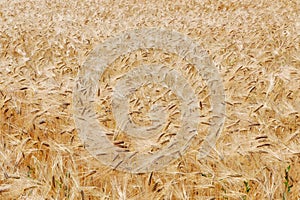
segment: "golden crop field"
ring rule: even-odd
[[[0,199],[83,199],[137,199],[169,200],[178,199],[254,200],[267,199],[300,200],[300,0],[217,0],[190,1],[100,0],[76,1],[64,0],[0,0]],[[106,165],[107,160],[96,159],[80,136],[80,131],[95,127],[79,126],[73,118],[78,115],[74,109],[79,103],[74,102],[78,83],[78,75],[86,72],[86,60],[92,56],[97,56],[93,50],[100,44],[128,30],[154,28],[178,32],[189,37],[205,50],[213,62],[212,66],[219,72],[225,95],[225,122],[215,146],[211,145],[206,157],[198,158],[199,148],[204,143],[214,118],[211,108],[214,103],[210,86],[192,64],[175,54],[155,49],[138,49],[124,54],[111,62],[98,80],[99,86],[95,110],[99,124],[111,132],[107,134],[107,140],[120,149],[155,154],[169,145],[186,121],[182,122],[180,116],[184,115],[182,99],[167,88],[139,73],[144,70],[160,72],[167,76],[171,73],[160,69],[171,68],[181,73],[178,78],[168,80],[175,89],[177,85],[171,81],[187,80],[196,92],[201,119],[189,147],[175,159],[162,168],[138,173],[121,170]],[[122,88],[124,77],[150,82],[132,92],[128,101],[129,118],[137,127],[150,126],[155,117],[159,123],[165,110],[168,118],[161,135],[154,139],[136,138],[130,136],[140,133],[127,133],[117,127],[126,117],[123,111],[113,107],[112,92],[117,87]],[[103,150],[106,143],[95,143],[95,148]],[[149,161],[145,158],[145,162],[146,168]]]

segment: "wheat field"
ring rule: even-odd
[[[225,0],[183,1],[105,0],[101,1],[19,0],[0,0],[0,199],[155,199],[243,199],[283,199],[300,200],[300,8],[300,0]],[[85,147],[78,135],[78,130],[74,121],[73,94],[77,76],[91,52],[99,44],[123,31],[148,27],[158,27],[179,32],[193,39],[206,50],[220,74],[225,88],[226,114],[224,128],[216,143],[216,147],[204,158],[198,160],[195,153],[208,131],[209,123],[210,94],[207,88],[199,96],[203,101],[203,121],[198,130],[198,134],[185,154],[158,171],[143,173],[130,173],[112,169],[93,157]],[[124,64],[124,58],[115,60],[105,72],[101,80],[122,74],[121,65],[141,65],[136,59],[143,56],[144,62],[151,62],[158,57],[169,65],[180,62],[177,56],[160,52],[140,50],[124,56],[128,62]],[[160,87],[154,84],[148,88],[143,88],[131,97],[143,100],[147,97],[156,97],[155,88]],[[145,118],[146,107],[131,116],[137,124],[144,125],[150,121]],[[112,115],[108,113],[101,122],[103,126],[114,127],[115,123]],[[99,112],[110,108],[109,101],[99,101],[97,108]],[[173,102],[175,106],[181,102],[170,94],[164,100]],[[205,87],[205,83],[199,75],[197,81]],[[130,142],[119,141],[116,145],[125,145]],[[101,94],[107,95],[111,88]],[[164,87],[156,90],[163,93]],[[172,123],[176,124],[178,119],[174,118]],[[144,143],[140,148],[150,144]]]

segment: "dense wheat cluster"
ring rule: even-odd
[[[268,0],[180,1],[73,1],[1,0],[0,5],[0,199],[271,199],[300,199],[300,21],[300,2],[296,0],[272,1]],[[183,77],[198,80],[204,91],[197,98],[202,99],[201,110],[203,115],[197,135],[185,154],[158,172],[135,174],[118,171],[104,165],[96,159],[87,151],[79,137],[74,121],[72,96],[76,82],[76,77],[90,53],[98,44],[126,29],[158,27],[179,32],[195,40],[207,51],[221,75],[225,90],[226,100],[226,119],[223,131],[216,144],[216,148],[204,159],[196,160],[197,148],[208,131],[210,110],[209,90],[199,75],[195,74],[190,65],[174,55],[152,50],[142,50],[131,53],[114,61],[99,79],[99,84],[115,84],[108,78],[126,73],[121,70],[124,65],[132,66],[141,64],[135,59],[139,58],[148,63],[158,57],[169,65],[181,62]],[[139,98],[143,105],[150,105],[159,94],[154,91],[163,92],[167,90],[154,83],[136,92],[130,101]],[[145,114],[150,108],[141,105],[138,112],[133,112],[132,117],[136,124],[145,125],[150,121]],[[109,128],[116,126],[113,117],[109,112],[99,118],[99,123]],[[126,134],[121,134],[114,144],[131,149],[132,141],[126,139]],[[180,103],[174,94],[161,97],[163,102],[172,102],[174,114]],[[110,110],[109,97],[106,102],[102,97],[96,109],[100,112]],[[171,121],[174,127],[169,130],[169,135],[176,134],[176,124],[181,125],[175,114]],[[149,146],[149,151],[155,151],[150,144],[137,144],[142,148]],[[101,95],[109,94],[114,86],[106,88]],[[159,149],[169,139],[166,138],[157,144]],[[129,109],[135,110],[134,102]],[[148,102],[144,97],[153,97]]]

